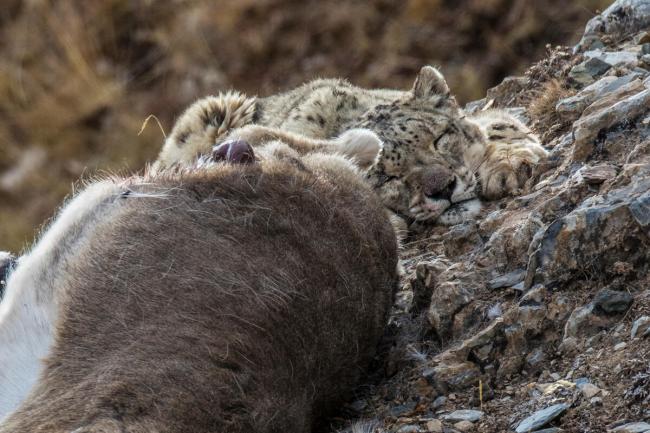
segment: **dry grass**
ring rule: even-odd
[[[555,107],[559,100],[566,98],[574,94],[574,90],[566,88],[558,79],[552,79],[544,84],[532,99],[528,108],[528,112],[533,121],[533,129],[541,136],[542,142],[547,142],[546,136],[557,135],[558,130],[570,125],[570,121],[566,126],[558,115]]]
[[[435,0],[410,0],[400,3],[386,0],[324,2],[317,0],[168,0],[91,0],[80,2],[57,0],[4,0],[0,18],[0,249],[18,250],[32,240],[35,228],[49,217],[77,179],[101,170],[136,170],[155,156],[163,138],[159,128],[149,127],[138,135],[144,120],[154,113],[167,131],[171,129],[175,115],[196,97],[233,87],[252,93],[268,94],[319,76],[345,76],[364,86],[409,87],[417,69],[426,62],[440,65],[461,100],[477,98],[506,74],[521,70],[543,52],[545,43],[575,42],[584,23],[604,1],[594,0],[530,2],[526,0],[465,0],[454,2]]]

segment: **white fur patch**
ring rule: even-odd
[[[482,205],[479,199],[472,199],[463,202],[457,203],[448,208],[443,214],[439,216],[436,222],[440,224],[449,226],[462,223],[476,218],[482,209]]]
[[[373,164],[376,160],[383,145],[381,140],[373,131],[362,128],[357,128],[346,131],[337,138],[336,142],[339,147],[341,153],[354,159],[360,166],[364,167]]]
[[[0,304],[0,420],[15,410],[25,398],[39,377],[42,367],[42,359],[47,356],[53,341],[54,328],[58,314],[58,293],[55,292],[59,276],[57,265],[60,260],[65,260],[65,255],[73,253],[74,245],[84,234],[84,228],[92,225],[92,216],[103,211],[102,204],[114,205],[112,198],[119,196],[121,188],[110,182],[102,182],[92,185],[63,208],[56,220],[29,253],[21,258],[7,281],[5,296]]]

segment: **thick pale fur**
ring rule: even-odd
[[[437,221],[447,223],[476,217],[480,209],[479,201],[449,209],[454,205],[477,197],[494,198],[519,192],[523,182],[514,182],[512,176],[512,158],[506,141],[490,144],[490,139],[482,125],[486,115],[476,119],[465,115],[451,95],[443,76],[432,66],[424,66],[418,75],[411,90],[403,91],[381,89],[371,90],[356,87],[343,80],[316,80],[288,92],[266,98],[254,99],[255,113],[250,122],[241,122],[217,140],[240,138],[257,145],[278,138],[297,149],[326,151],[344,153],[336,139],[347,131],[359,128],[372,130],[383,143],[380,151],[367,168],[365,175],[388,209],[406,221]],[[519,159],[515,169],[536,164],[543,149],[536,140],[511,142]],[[201,122],[193,120],[178,129],[186,131],[188,136],[205,136]],[[177,147],[189,153],[182,158],[189,159],[195,156],[190,149],[171,139],[165,143],[165,148]],[[501,113],[500,120],[520,125],[514,117]],[[198,100],[196,112],[209,111],[210,107]],[[211,143],[205,142],[203,152],[207,152]],[[364,158],[361,165],[366,167],[370,158]],[[501,177],[508,179],[505,185],[500,184]],[[535,147],[526,152],[526,146]],[[221,118],[217,115],[206,118]],[[449,210],[451,214],[443,216]]]
[[[175,163],[192,163],[201,154],[209,152],[214,143],[227,132],[242,125],[250,124],[254,121],[256,105],[256,99],[249,97],[237,92],[228,92],[213,96],[208,96],[191,105],[180,117],[166,140],[158,157],[157,164],[164,166],[169,166]]]
[[[477,113],[471,120],[477,124],[487,139],[487,143],[483,162],[480,167],[478,173],[481,184],[482,196],[491,199],[499,198],[511,194],[517,194],[531,176],[533,167],[547,157],[548,153],[541,145],[538,138],[524,123],[505,111],[493,109]]]
[[[259,162],[247,166],[206,161],[192,169],[156,170],[143,177],[105,180],[91,185],[68,203],[37,244],[10,275],[0,315],[0,418],[8,414],[0,426],[1,433],[288,432],[309,432],[313,423],[347,396],[373,355],[387,318],[397,280],[396,239],[383,207],[348,157],[311,152],[305,156],[277,141],[256,150]]]

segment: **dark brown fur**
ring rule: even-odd
[[[71,269],[54,346],[39,384],[19,410],[9,417],[1,433],[174,432],[309,432],[314,422],[347,397],[374,353],[386,320],[396,281],[396,239],[379,201],[366,187],[315,175],[288,162],[276,162],[267,166],[222,166],[206,171],[153,179],[153,186],[132,181],[131,192],[168,192],[166,199],[123,197],[122,209],[97,222],[95,229],[68,260]]]

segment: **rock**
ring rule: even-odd
[[[498,106],[510,106],[514,100],[515,96],[524,89],[527,83],[526,77],[511,77],[506,78],[498,85],[488,90],[486,97],[487,101],[495,101]]]
[[[441,339],[449,336],[453,322],[454,316],[460,309],[472,301],[473,297],[472,293],[459,282],[446,281],[437,285],[433,291],[432,298],[436,302],[432,302],[428,311],[427,317],[433,329]]]
[[[544,363],[546,360],[546,356],[543,349],[540,347],[536,347],[526,358],[526,370],[530,373],[535,373],[540,371],[544,367]]]
[[[641,56],[639,60],[647,67],[648,66],[650,66],[650,54],[645,54]]]
[[[447,399],[447,397],[443,396],[439,396],[432,402],[431,407],[434,410],[438,409],[441,407],[446,403]]]
[[[614,350],[617,351],[623,350],[623,349],[627,347],[627,343],[623,342],[620,342],[614,346]]]
[[[618,317],[609,317],[619,315],[627,311],[633,302],[633,298],[630,294],[626,292],[603,289],[597,293],[592,302],[586,305],[575,309],[565,324],[564,339],[571,337],[585,336],[589,336],[593,335],[601,330],[611,327],[616,321]]]
[[[593,299],[593,303],[598,312],[602,311],[606,314],[620,314],[626,312],[630,307],[634,299],[632,295],[627,292],[604,289],[599,291]]]
[[[434,388],[441,393],[445,393],[451,390],[458,390],[466,388],[469,386],[475,386],[481,376],[480,368],[476,364],[466,361],[465,362],[447,363],[442,363],[437,366],[424,371],[423,375]]]
[[[596,50],[591,50],[584,53],[585,58],[590,59],[597,59],[612,66],[623,66],[634,67],[637,62],[637,53],[629,51],[605,51],[598,49]]]
[[[470,114],[476,113],[477,112],[483,108],[486,104],[488,99],[484,98],[479,100],[469,102],[465,105],[464,110],[466,112]]]
[[[497,277],[493,279],[488,282],[488,287],[491,289],[495,289],[507,287],[511,287],[524,280],[526,272],[524,269],[518,269],[507,274]]]
[[[609,430],[610,432],[625,433],[645,433],[650,431],[650,424],[643,422],[634,422],[619,426],[613,429]]]
[[[599,165],[588,167],[581,171],[582,178],[586,181],[585,182],[591,185],[598,185],[603,183],[608,180],[612,180],[616,177],[617,173],[616,167],[611,164],[599,164]]]
[[[415,425],[408,424],[400,427],[396,432],[397,433],[417,433],[421,432],[419,426]]]
[[[468,421],[461,421],[454,424],[454,428],[462,432],[466,432],[470,431],[474,428],[474,424],[472,422]]]
[[[434,419],[434,420],[427,421],[426,426],[427,431],[431,433],[441,433],[444,431],[444,427],[442,422],[438,419]]]
[[[594,307],[592,303],[575,309],[570,316],[565,325],[563,340],[566,340],[572,337],[581,337],[590,336],[598,332],[603,329],[607,329],[611,324],[611,322],[608,318],[599,316],[594,313]]]
[[[570,405],[562,403],[561,404],[557,404],[538,411],[533,414],[519,423],[516,428],[516,433],[522,433],[533,432],[557,418],[567,410]]]
[[[398,417],[408,415],[412,413],[415,409],[416,407],[416,403],[414,402],[407,402],[407,403],[399,405],[396,406],[390,409],[389,414],[394,417]]]
[[[603,96],[613,92],[625,85],[638,78],[639,74],[631,73],[621,77],[609,76],[603,77],[594,83],[584,88],[577,94],[559,101],[556,105],[556,111],[562,119],[576,120],[587,107]]]
[[[602,75],[612,67],[611,65],[597,58],[592,58],[573,67],[569,73],[569,78],[575,83],[584,86],[591,84],[596,80],[596,78]]]
[[[594,149],[594,142],[601,132],[624,122],[630,122],[645,112],[650,102],[650,79],[643,82],[637,79],[604,96],[585,109],[581,118],[574,123],[573,132],[574,138],[573,161],[583,161],[591,155]]]
[[[574,51],[581,51],[587,49],[596,47],[601,35],[612,34],[633,34],[650,26],[650,1],[646,0],[617,0],[606,9],[599,15],[591,19],[587,24],[582,38],[576,47]]]
[[[573,336],[567,335],[566,327],[565,329],[564,338],[558,349],[562,353],[567,354],[571,354],[577,352],[579,348],[577,338]]]
[[[637,272],[639,276],[647,272],[650,259],[650,178],[638,174],[627,187],[610,191],[607,195],[586,200],[577,208],[565,216],[554,221],[542,233],[534,251],[530,253],[525,285],[529,288],[536,284],[543,284],[550,288],[574,278],[601,279],[619,275],[620,263],[630,263],[630,276]]]
[[[650,336],[650,316],[642,316],[633,323],[631,331],[631,338],[633,339],[638,337],[643,338]]]
[[[590,383],[585,383],[583,384],[576,384],[577,387],[581,392],[585,399],[590,399],[595,396],[601,392],[601,389],[594,385]]]
[[[646,55],[650,54],[650,43],[647,42],[642,44],[641,53],[642,55]],[[646,33],[646,37],[647,36],[650,34]]]
[[[600,397],[592,397],[589,401],[591,406],[602,406],[603,402],[602,398]]]
[[[467,409],[465,410],[457,410],[449,414],[444,415],[442,418],[447,421],[452,422],[464,421],[475,422],[479,420],[484,414],[482,411],[476,410]]]

